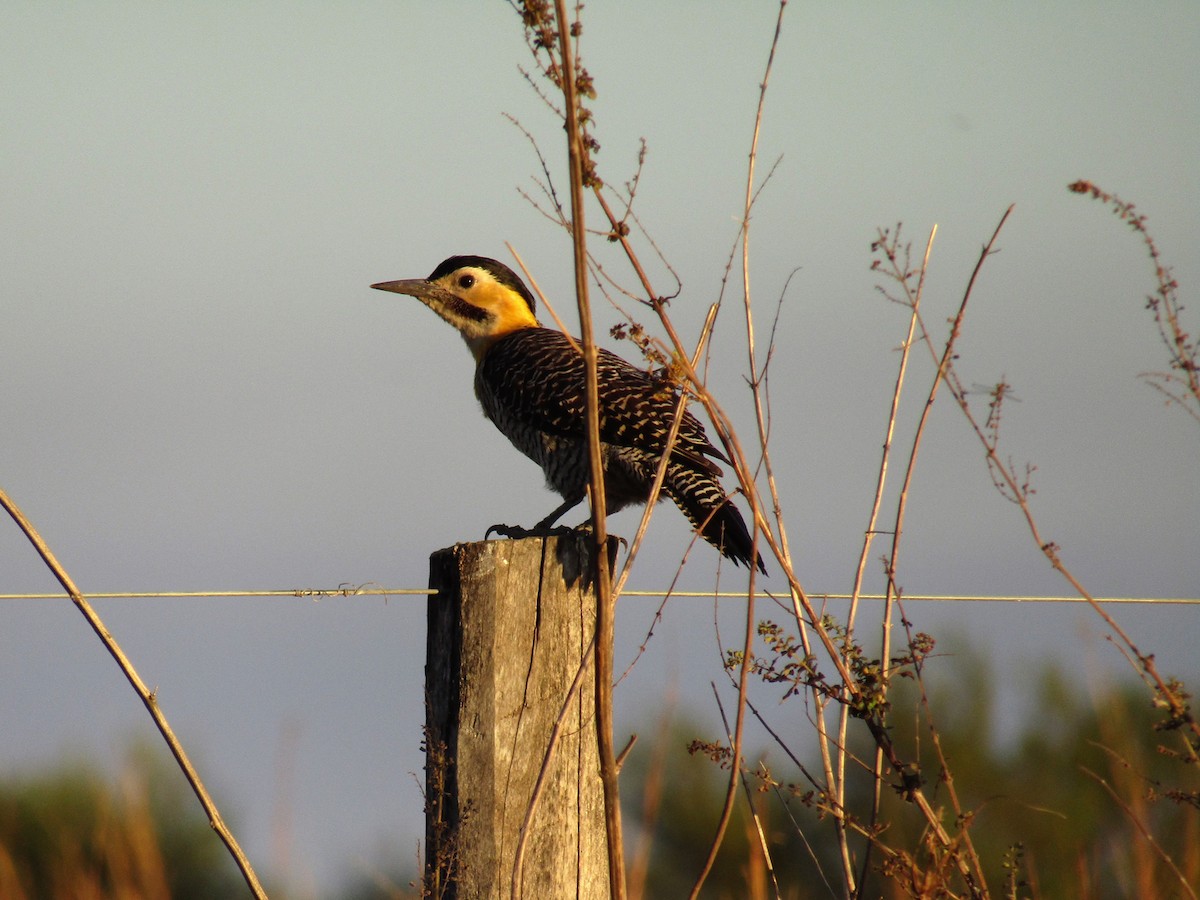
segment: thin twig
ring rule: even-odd
[[[846,640],[848,646],[851,640],[870,546],[876,534],[876,524],[881,506],[896,423],[911,348],[919,314],[919,308],[933,243],[937,232],[936,223],[930,230],[917,287],[911,296],[908,331],[902,344],[891,406],[889,412],[874,498],[855,575],[851,603],[846,619]],[[882,749],[877,747],[874,755],[872,803],[869,821],[873,827],[878,823],[880,811],[884,760]],[[883,691],[887,691],[887,668],[890,655],[890,629],[891,591],[889,586],[882,630],[880,660],[883,667],[882,678]],[[918,430],[897,514],[896,533],[900,528],[904,500],[920,438]],[[867,842],[860,868],[859,884],[864,884],[870,865],[872,844]],[[849,710],[843,706],[839,724],[839,743],[845,747]],[[844,755],[838,758],[843,762],[837,787],[839,803],[844,803]],[[896,550],[896,540],[894,536],[893,561]],[[926,420],[922,417],[920,429]]]
[[[34,527],[4,491],[0,488],[0,502],[25,535],[102,642],[142,701],[192,788],[208,817],[211,826],[225,845],[255,898],[267,897],[249,861],[222,817],[181,744],[175,735],[157,701],[156,692],[148,689],[119,645]]]
[[[777,900],[781,900],[781,892],[763,825],[761,816],[755,806],[751,789],[742,766],[740,758],[732,761],[731,770],[736,771],[739,781],[746,796],[748,812],[754,824],[755,834],[759,842],[759,847],[764,859],[773,884]],[[710,683],[723,725],[730,744],[734,744],[734,737],[730,730],[726,712],[715,683]]]
[[[751,562],[750,573],[751,591],[746,603],[746,620],[740,670],[739,672],[737,713],[731,743],[731,758],[730,777],[721,814],[703,866],[689,894],[689,900],[696,900],[719,852],[731,816],[739,782],[746,704],[746,696],[753,657],[753,640],[755,633],[755,604],[753,598],[753,586],[756,570]]]
[[[1147,296],[1147,308],[1152,311],[1161,339],[1168,351],[1170,372],[1141,373],[1141,377],[1183,408],[1200,423],[1200,349],[1194,337],[1185,330],[1180,317],[1183,308],[1178,299],[1178,286],[1171,269],[1163,260],[1156,241],[1146,226],[1147,216],[1135,212],[1135,206],[1085,180],[1069,184],[1068,189],[1074,193],[1087,194],[1111,206],[1114,213],[1142,238],[1153,266],[1157,284],[1154,294]],[[1164,384],[1182,385],[1184,394],[1177,394],[1165,388]]]
[[[1104,778],[1082,765],[1081,770],[1100,785],[1118,805],[1163,862],[1169,867],[1187,896],[1197,900],[1197,894],[1188,882],[1187,877],[1180,870],[1171,857],[1157,841],[1151,831],[1135,812]]]
[[[974,416],[966,392],[948,358],[943,360],[939,370],[961,411],[983,447],[988,465],[1006,496],[1018,505],[1033,540],[1051,565],[1094,610],[1109,628],[1113,635],[1137,662],[1137,667],[1143,679],[1155,692],[1178,730],[1188,732],[1181,735],[1188,758],[1194,762],[1200,761],[1200,725],[1187,703],[1159,672],[1153,655],[1141,652],[1130,636],[1103,608],[1062,560],[1057,544],[1044,538],[1033,514],[1027,488],[1008,463],[999,456],[996,439]],[[1009,207],[975,267],[967,288],[969,295],[985,259],[992,252],[991,248],[1012,207]],[[952,328],[952,335],[960,327],[962,309]]]
[[[900,591],[896,581],[896,564],[910,485],[915,471],[915,464],[922,436],[940,384],[944,382],[952,384],[948,378],[956,351],[966,309],[984,263],[995,251],[996,241],[1013,209],[1011,204],[1002,215],[992,235],[983,248],[969,279],[946,341],[914,439],[897,508],[891,552],[887,567],[888,595],[899,598]],[[973,890],[986,891],[981,864],[967,826],[969,821],[963,814],[936,731],[931,729],[934,746],[946,775],[944,780],[958,819],[963,825],[958,834],[966,853],[966,861],[956,852],[954,858],[960,872]],[[929,709],[925,693],[920,662],[914,655],[914,670],[921,685],[922,701],[929,716]],[[885,637],[889,633],[891,602],[885,608]],[[923,334],[928,342],[928,333],[921,324]]]
[[[604,799],[611,897],[615,900],[625,900],[624,854],[613,733],[612,687],[613,681],[614,606],[611,590],[612,585],[607,546],[603,461],[599,435],[599,395],[597,373],[597,351],[588,296],[586,236],[583,199],[585,152],[582,138],[576,87],[576,62],[572,46],[572,29],[568,18],[565,0],[555,0],[555,15],[558,38],[570,178],[571,217],[575,270],[575,286],[584,356],[586,387],[586,425],[590,468],[589,491],[595,547],[596,586],[595,693],[597,738]]]
[[[755,492],[745,491],[753,515],[751,535],[751,552],[747,565],[749,570],[745,631],[738,688],[738,700],[732,744],[732,759],[730,777],[723,809],[703,867],[692,887],[690,898],[697,898],[716,859],[731,816],[740,774],[741,754],[746,708],[746,694],[753,657],[753,640],[756,632],[754,590],[757,574],[756,563],[761,514]],[[763,78],[761,82],[747,170],[746,194],[741,228],[743,292],[748,354],[753,396],[764,462],[770,475],[769,457],[767,453],[765,416],[755,355],[754,330],[750,288],[749,249],[749,217],[754,198],[755,164],[767,89],[780,36],[787,0],[781,0]]]
[[[612,592],[614,597],[619,597],[632,571],[632,565],[640,547],[659,497],[671,459],[686,408],[687,396],[686,392],[681,391],[651,488],[638,528],[630,545],[630,549],[620,575],[615,584]],[[697,363],[705,348],[715,322],[717,310],[715,306],[710,308],[693,357],[693,367]]]
[[[542,292],[536,280],[517,251],[507,240],[504,244],[516,261],[531,288],[536,294],[539,300],[554,320],[560,331],[573,349],[582,356],[583,350],[564,324],[546,295]]]

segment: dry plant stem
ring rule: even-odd
[[[555,11],[559,45],[565,125],[567,135],[571,201],[571,228],[574,246],[575,282],[586,373],[586,416],[590,469],[589,489],[595,547],[597,624],[595,633],[596,705],[598,751],[603,786],[611,895],[614,900],[625,900],[625,882],[622,830],[614,746],[612,705],[614,618],[607,544],[603,465],[599,436],[597,353],[588,298],[586,237],[583,198],[583,172],[584,150],[581,139],[575,78],[576,70],[565,0],[555,0]]]
[[[949,359],[944,359],[940,371],[962,412],[984,448],[988,462],[1020,509],[1032,538],[1051,565],[1093,609],[1136,660],[1143,676],[1157,691],[1169,708],[1171,716],[1187,727],[1192,739],[1184,739],[1186,753],[1191,761],[1200,763],[1200,726],[1186,704],[1167,683],[1158,671],[1153,655],[1143,654],[1129,636],[1103,608],[1061,560],[1058,546],[1042,537],[1025,492],[1011,467],[1000,458],[994,442],[972,413],[965,390],[958,382]],[[991,248],[1011,209],[1011,205],[1002,218],[991,241],[986,246],[972,274],[963,303],[969,296],[984,260],[992,252]],[[962,316],[961,308],[951,335],[956,335]]]
[[[931,230],[927,243],[917,288],[910,298],[910,316],[907,334],[901,346],[900,360],[886,430],[874,499],[856,571],[846,625],[848,643],[853,632],[866,565],[874,538],[886,480],[896,421],[911,348],[919,316],[919,308],[933,243],[937,230],[936,224]],[[915,437],[897,512],[896,528],[893,534],[893,561],[898,542],[897,533],[902,522],[904,506],[921,435],[931,404],[931,398],[927,403]],[[883,648],[881,658],[885,666],[889,655],[887,647],[887,630],[885,627]]]
[[[767,363],[760,374],[757,366],[754,321],[751,299],[749,254],[749,224],[754,198],[754,184],[759,140],[768,84],[781,31],[783,15],[787,0],[781,0],[778,16],[760,91],[747,166],[746,188],[741,228],[743,305],[749,370],[759,438],[764,460],[770,482],[775,485],[767,445],[767,425],[761,387]],[[772,489],[772,495],[775,502],[777,523],[781,529],[783,524],[780,512],[778,494]],[[781,544],[786,544],[781,531]]]
[[[1141,835],[1164,863],[1168,866],[1178,881],[1183,892],[1193,900],[1197,900],[1197,894],[1188,881],[1187,877],[1178,867],[1169,855],[1156,840],[1152,832],[1129,805],[1106,780],[1086,767],[1081,767],[1082,771],[1100,785],[1119,806]]]
[[[816,626],[824,648],[832,657],[840,678],[853,690],[851,674],[837,654],[835,645],[819,624],[819,618],[793,571],[790,558],[773,534],[761,510],[745,453],[727,416],[687,358],[683,345],[662,303],[648,279],[635,251],[626,237],[618,233],[618,241],[640,281],[648,299],[667,335],[672,351],[672,357],[679,365],[681,374],[705,409],[726,454],[731,460],[739,485],[750,504],[755,526],[782,567],[791,587],[794,612],[799,621],[807,621]],[[594,194],[614,229],[618,228],[619,220],[597,187]]]
[[[861,692],[837,647],[795,574],[790,560],[771,531],[756,500],[755,488],[741,443],[727,416],[688,361],[673,325],[646,280],[634,250],[621,236],[619,241],[644,284],[651,304],[666,332],[683,376],[705,408],[715,432],[732,464],[740,486],[751,502],[751,510],[756,520],[756,525],[787,577],[796,621],[810,625],[836,670],[849,702],[856,699]],[[906,788],[905,796],[916,805],[940,845],[952,849],[954,842],[919,787]],[[867,725],[876,744],[884,749],[885,758],[896,771],[901,772],[906,767],[898,755],[885,728],[868,720]],[[614,227],[619,223],[601,196],[596,195]],[[960,870],[964,870],[964,876],[970,878],[969,869],[959,860]],[[972,892],[978,895],[980,891],[973,887]]]
[[[1197,346],[1193,338],[1185,331],[1179,316],[1183,308],[1178,301],[1178,286],[1171,274],[1171,270],[1163,261],[1156,242],[1146,226],[1146,216],[1135,214],[1133,205],[1085,180],[1068,185],[1068,189],[1074,193],[1088,194],[1110,206],[1113,212],[1141,236],[1155,270],[1157,284],[1156,295],[1148,298],[1148,306],[1153,312],[1160,336],[1170,355],[1170,368],[1182,371],[1183,376],[1171,373],[1141,373],[1151,386],[1163,393],[1200,423],[1200,404],[1200,364],[1197,359]],[[1176,394],[1163,385],[1172,383],[1181,385],[1184,395]]]
[[[226,825],[181,744],[176,737],[159,706],[154,692],[148,689],[123,651],[36,530],[6,493],[0,488],[0,502],[25,535],[100,639],[146,707],[201,804],[213,829],[224,843],[242,874],[254,897],[259,898],[267,897],[252,867],[232,833]]]
[[[540,303],[548,311],[558,327],[572,348],[582,356],[583,351],[564,324],[549,300],[541,290],[536,280],[523,261],[521,257],[512,245],[506,241],[505,245],[520,268],[527,282],[536,294]]]
[[[722,812],[704,864],[689,894],[689,900],[697,898],[714,864],[732,813],[741,774],[742,759],[741,754],[747,698],[746,694],[753,656],[753,641],[755,633],[755,593],[754,588],[756,569],[751,564],[747,597],[745,633],[738,684],[738,701],[731,749],[730,776]]]
[[[919,307],[933,243],[937,229],[936,223],[930,231],[917,288],[910,300],[910,314],[907,334],[901,346],[900,360],[887,423],[873,502],[856,571],[846,623],[846,640],[849,645],[852,637],[867,560],[874,537],[886,481],[896,421],[912,343],[917,324]],[[873,769],[873,792],[870,820],[873,827],[879,820],[884,760],[882,748],[876,746]],[[889,585],[882,634],[880,658],[884,671],[884,691],[887,689],[887,666],[890,655],[890,616],[892,592]],[[836,789],[838,806],[845,805],[845,753],[838,753],[839,767]],[[849,711],[843,706],[839,718],[838,741],[840,747],[846,746]],[[872,844],[868,841],[861,862],[859,883],[863,884],[869,867]],[[909,468],[910,478],[919,436],[919,430]],[[896,533],[898,533],[901,515],[898,511]],[[906,490],[901,492],[901,504],[906,496]],[[897,546],[894,536],[893,554]]]
[[[659,498],[672,451],[676,443],[687,401],[687,395],[681,391],[664,446],[663,454],[656,471],[637,531],[630,543],[625,562],[612,590],[614,601],[621,596],[641,546],[655,507]],[[717,308],[715,304],[710,309],[693,357],[693,366],[698,363],[715,323]],[[673,594],[674,586],[682,571],[687,554],[680,564],[664,596],[656,617],[656,622],[661,615],[662,609]],[[649,634],[635,656],[614,684],[619,684],[637,663],[647,648]]]
[[[825,629],[821,627],[819,617],[795,575],[789,557],[779,545],[761,511],[744,452],[727,416],[711,394],[688,359],[680,339],[664,308],[663,302],[655,292],[634,249],[619,227],[620,221],[611,208],[598,185],[593,185],[593,192],[642,286],[647,298],[647,303],[656,313],[667,334],[673,353],[673,359],[678,362],[682,375],[704,407],[713,424],[715,433],[733,464],[734,471],[743,492],[751,502],[755,523],[772,552],[779,561],[789,582],[794,613],[798,621],[811,623],[815,627],[824,649],[832,658],[839,676],[851,694],[857,693],[848,667],[836,652],[836,647]]]
[[[780,35],[786,0],[782,0],[760,90],[749,156],[743,215],[735,245],[740,242],[742,249],[743,293],[747,335],[747,346],[761,458],[772,503],[772,512],[778,532],[778,545],[773,542],[769,531],[765,531],[767,541],[788,575],[793,615],[797,623],[797,632],[807,658],[814,654],[804,616],[801,612],[802,605],[816,623],[802,591],[792,574],[792,561],[782,506],[769,449],[769,413],[765,410],[761,390],[770,361],[770,345],[761,372],[757,368],[749,274],[749,225],[753,206],[770,176],[756,190],[754,185],[758,146],[767,88]],[[828,699],[818,690],[812,689],[810,698],[815,711],[813,719],[827,787],[833,788],[835,777],[825,716]],[[843,874],[847,884],[853,884],[853,870],[849,863],[849,849],[845,834],[843,819],[839,811],[835,827],[841,851]],[[738,476],[755,517],[756,536],[761,525],[758,493],[746,489],[747,477]],[[726,270],[727,279],[737,249],[731,251]],[[721,437],[728,451],[730,444]]]
[[[675,410],[663,452],[639,526],[630,544],[630,548],[620,575],[611,590],[612,604],[619,598],[630,574],[656,504],[659,498],[672,451],[675,445],[686,406],[686,395],[681,394]],[[540,300],[575,350],[582,356],[583,350],[571,335],[515,249],[506,242],[508,248]],[[710,309],[693,358],[693,367],[697,364],[715,322],[716,306]]]
[[[857,693],[853,679],[828,632],[820,624],[820,618],[794,572],[790,559],[773,533],[762,511],[746,455],[727,415],[707,388],[690,361],[674,326],[648,280],[634,250],[625,237],[619,235],[618,240],[641,281],[649,301],[666,333],[672,350],[672,358],[679,366],[680,373],[705,409],[715,433],[732,465],[740,487],[750,504],[755,526],[780,565],[789,583],[794,614],[798,620],[812,625],[824,649],[831,657],[840,678],[851,693]],[[620,223],[598,190],[596,196],[614,228]]]
[[[1191,713],[1188,706],[1166,682],[1158,671],[1153,655],[1143,654],[1128,635],[1065,565],[1059,555],[1057,545],[1043,539],[1027,499],[1021,494],[1019,480],[999,457],[984,431],[970,411],[965,392],[959,386],[952,386],[952,390],[970,425],[984,445],[988,460],[992,463],[1002,482],[1015,496],[1034,541],[1053,567],[1096,612],[1134,658],[1145,679],[1154,686],[1169,708],[1172,716],[1186,725],[1191,734],[1191,740],[1184,739],[1186,753],[1192,762],[1200,762],[1200,725]]]
[[[781,0],[774,33],[760,90],[747,167],[746,190],[741,228],[743,293],[749,369],[761,450],[769,475],[771,471],[766,436],[766,421],[755,351],[754,329],[749,278],[749,219],[754,197],[755,164],[768,83],[779,40],[787,0]],[[752,562],[749,566],[745,633],[738,687],[738,700],[732,744],[730,775],[723,810],[703,868],[692,889],[690,897],[697,897],[715,861],[731,816],[741,774],[741,753],[746,707],[746,694],[753,656],[753,644],[755,633],[755,584],[757,572]],[[753,510],[751,561],[755,556],[762,517],[756,491],[744,491]],[[782,525],[777,495],[774,491],[778,524]],[[773,475],[770,479],[773,488]]]
[[[681,391],[676,407],[660,461],[656,470],[655,477],[638,528],[630,545],[630,549],[620,575],[612,590],[613,601],[620,596],[631,573],[633,563],[643,540],[655,507],[658,501],[673,449],[676,443],[687,401],[687,394]],[[715,322],[717,310],[715,305],[710,308],[693,357],[693,367],[697,364],[703,353]]]
[[[858,698],[860,691],[845,661],[796,577],[790,558],[765,519],[744,450],[726,415],[692,366],[661,300],[654,292],[634,250],[619,228],[620,220],[613,212],[599,188],[594,187],[594,193],[629,261],[642,284],[651,307],[658,317],[672,348],[672,358],[678,365],[682,376],[705,408],[715,432],[732,464],[741,489],[750,501],[755,527],[766,542],[788,578],[794,614],[798,623],[810,625],[835,668],[846,695],[843,701],[852,702]],[[950,848],[955,844],[919,787],[908,786],[906,797],[917,806],[929,827],[943,847]],[[904,771],[904,764],[897,754],[887,730],[878,723],[867,720],[867,725],[877,745],[881,746],[890,765],[898,771]],[[964,871],[964,876],[970,879],[970,871]],[[959,861],[960,869],[966,866]]]
[[[683,375],[706,410],[715,432],[732,464],[740,486],[750,502],[757,530],[766,541],[788,580],[793,614],[800,626],[806,652],[810,652],[804,623],[810,623],[823,648],[830,657],[849,696],[857,695],[857,687],[845,663],[794,573],[790,556],[771,533],[762,512],[741,444],[726,415],[685,357],[677,333],[649,283],[633,249],[621,235],[619,241],[642,282],[650,302],[666,332],[674,349],[673,358],[679,362]],[[816,719],[827,783],[832,783],[832,771],[823,716],[818,715]],[[897,769],[901,768],[885,732],[876,731],[876,740],[888,743],[888,755]],[[597,194],[599,202],[615,229],[617,220],[601,194]],[[948,837],[937,822],[932,825],[948,841]],[[821,699],[820,710],[825,707]]]
[[[949,375],[966,308],[983,263],[991,254],[999,234],[1012,209],[1011,205],[1003,215],[990,240],[984,247],[972,273],[940,358],[934,352],[929,334],[922,324],[922,337],[938,364],[914,437],[898,502],[887,572],[887,599],[884,616],[881,657],[885,666],[890,656],[890,633],[893,604],[899,602],[899,591],[895,575],[907,501],[923,433],[940,385],[945,381],[959,399]],[[954,842],[961,841],[966,860],[955,852],[954,861],[974,893],[986,892],[981,866],[967,828],[963,826]],[[920,323],[919,302],[927,270],[934,234],[931,233],[923,260],[920,278],[915,294],[908,288],[905,272],[896,270],[893,275],[904,287],[912,310],[909,340],[911,344],[913,326]],[[878,738],[874,766],[875,780],[871,824],[877,821],[884,758],[896,769],[897,763],[890,742]],[[944,846],[952,847],[951,839],[936,814],[918,790],[912,798],[923,812]],[[956,816],[964,822],[963,814],[936,731],[931,728],[934,745],[946,777],[945,781]],[[919,665],[916,673],[921,689],[922,702],[928,716],[928,705]],[[865,874],[872,842],[863,863]]]
[[[774,887],[777,900],[781,899],[781,894],[769,848],[759,811],[755,807],[753,796],[754,794],[744,773],[738,765],[737,769],[741,786],[746,798],[748,812],[753,822],[756,836],[759,842],[759,847]],[[734,738],[729,728],[729,724],[725,709],[718,692],[715,683],[710,683],[714,696],[728,739],[733,743]],[[746,705],[750,706],[748,700]]]
[[[950,330],[915,433],[898,502],[887,569],[887,598],[883,626],[884,662],[890,657],[890,633],[893,604],[898,601],[899,589],[896,580],[896,569],[908,498],[923,434],[940,386],[944,381],[953,390],[949,375],[967,306],[984,262],[991,256],[1000,233],[1013,209],[1011,204],[1005,211],[988,242],[984,246],[970,277]],[[960,871],[970,884],[985,891],[981,865],[968,830],[965,826],[958,833],[968,859],[964,860],[956,853],[955,860]],[[952,780],[947,777],[946,781],[956,815],[961,819],[962,812]],[[923,284],[933,237],[932,233],[922,265],[920,284]],[[876,771],[882,772],[881,746],[876,758]],[[932,739],[941,759],[940,742],[935,731]],[[913,303],[913,316],[920,318],[919,304]],[[922,682],[922,702],[928,707]],[[950,771],[942,757],[943,770]],[[922,328],[927,343],[929,333]],[[921,675],[919,665],[917,675],[919,680]]]
[[[754,183],[759,142],[767,89],[780,36],[787,0],[781,0],[767,62],[762,80],[748,159],[745,198],[741,226],[743,305],[749,370],[760,448],[772,501],[781,552],[790,559],[781,503],[768,446],[768,432],[767,417],[762,394],[762,386],[769,360],[769,355],[760,372],[757,364],[754,321],[751,298],[749,254],[749,223],[755,196]],[[756,494],[747,493],[748,500],[754,507],[754,539],[757,544],[759,512]],[[799,629],[805,630],[802,621]]]
[[[1186,703],[1179,698],[1158,672],[1153,655],[1146,655],[1141,652],[1129,636],[1103,608],[1061,561],[1055,544],[1043,541],[1034,520],[1027,501],[1022,500],[1021,507],[1034,539],[1051,564],[1092,607],[1135,658],[1145,674],[1157,689],[1170,708],[1171,714],[1186,723],[1192,734],[1192,739],[1184,742],[1192,762],[1200,761],[1197,749],[1200,745],[1200,726],[1190,712]],[[1016,478],[1005,470],[1004,477],[1009,486],[1016,485]]]

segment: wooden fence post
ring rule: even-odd
[[[430,559],[430,587],[438,592],[429,598],[426,674],[426,799],[425,896],[436,898],[511,898],[515,850],[552,729],[593,635],[595,620],[591,534],[461,544],[434,553]],[[572,897],[582,900],[606,900],[610,898],[602,786],[599,775],[594,714],[594,676],[589,673],[567,716],[524,851],[521,893],[530,900]],[[609,538],[610,560],[615,557],[617,540]]]

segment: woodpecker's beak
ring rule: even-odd
[[[441,285],[421,278],[384,282],[371,285],[371,288],[412,296],[440,314],[446,309],[459,307],[464,305],[462,301],[451,292]]]
[[[408,279],[374,284],[371,288],[412,296],[418,300],[461,331],[468,322],[477,323],[487,319],[490,315],[486,310],[465,301],[441,284],[424,279]]]
[[[438,288],[426,279],[407,279],[394,281],[377,283],[370,286],[374,289],[409,295],[421,299],[430,296]]]

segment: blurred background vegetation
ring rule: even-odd
[[[204,817],[179,770],[166,760],[166,749],[141,745],[128,749],[123,773],[114,782],[85,760],[66,759],[38,772],[5,778],[0,784],[0,896],[6,900],[33,900],[43,898],[175,898],[185,900],[243,896],[245,888],[238,871]]]
[[[973,811],[971,834],[993,896],[1041,898],[1180,897],[1179,882],[1131,818],[1137,816],[1192,886],[1200,885],[1200,781],[1195,770],[1157,747],[1176,743],[1155,728],[1161,718],[1138,681],[1087,685],[1049,660],[1038,674],[1032,711],[1012,734],[1001,740],[995,728],[995,686],[983,655],[965,652],[946,658],[942,673],[929,678],[931,706],[939,711],[934,725],[963,807]],[[804,795],[811,789],[777,746],[762,753],[751,787],[772,863],[768,865],[743,801],[703,895],[710,898],[826,898],[838,895],[837,849],[831,820],[821,820]],[[666,771],[642,897],[684,897],[703,859],[725,785],[708,758],[694,757],[688,764]],[[893,686],[894,732],[899,743],[916,748],[931,801],[949,807],[927,723],[918,717],[914,684],[899,679]],[[887,843],[893,847],[922,847],[922,822],[895,791],[882,798]],[[876,852],[862,897],[926,896],[921,886],[879,874],[882,856]],[[650,772],[646,752],[636,759],[623,790],[627,798],[637,797]],[[865,739],[852,743],[855,756],[869,765],[874,747]],[[851,810],[868,810],[870,797],[848,798]],[[686,744],[690,730],[680,722],[672,739]],[[801,761],[810,766],[813,754],[800,754]],[[870,779],[856,781],[867,790]]]
[[[1048,662],[1037,676],[1037,699],[1015,735],[1001,740],[995,730],[993,679],[981,655],[963,651],[947,658],[930,684],[940,742],[965,808],[975,811],[971,832],[995,897],[1162,897],[1179,895],[1178,881],[1133,820],[1141,820],[1191,885],[1200,885],[1200,827],[1196,775],[1155,747],[1170,742],[1155,730],[1156,715],[1143,687],[1134,682],[1092,685]],[[0,780],[0,896],[8,900],[43,898],[217,898],[245,896],[245,886],[165,752],[156,747],[133,746],[119,778],[106,778],[86,762],[67,759],[41,771]],[[631,897],[666,898],[686,896],[705,854],[723,796],[726,773],[706,756],[681,752],[693,740],[720,741],[721,735],[700,733],[683,716],[647,727],[621,775],[627,815]],[[806,784],[779,747],[763,748],[749,794],[758,812],[771,861],[769,867],[744,799],[702,896],[709,898],[821,898],[835,895],[825,882],[838,883],[832,825],[805,802]],[[418,897],[414,857],[400,859],[383,855],[344,882],[336,896],[342,900],[376,900]],[[903,681],[893,701],[897,739],[918,746],[930,796],[937,801],[944,789],[925,725],[917,724],[915,691]],[[920,824],[896,794],[884,798],[890,846],[921,847]],[[901,897],[920,888],[873,872],[864,897]],[[273,872],[266,887],[273,897],[307,900],[311,895],[282,872]],[[856,749],[865,760],[872,750],[864,740]],[[789,748],[803,761],[810,755],[802,748]],[[865,810],[866,796],[851,804]]]

